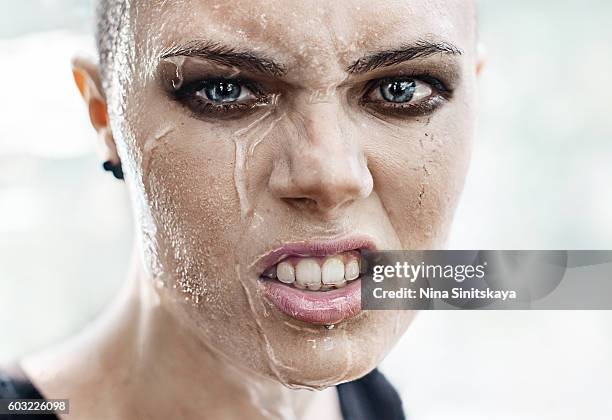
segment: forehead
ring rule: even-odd
[[[155,55],[166,49],[195,40],[203,40],[255,51],[260,51],[282,62],[289,68],[332,66],[343,68],[366,53],[410,43],[423,39],[430,39],[451,42],[469,55],[475,44],[475,5],[473,0],[344,0],[340,1],[318,0],[139,0],[136,4],[136,37],[142,37]]]

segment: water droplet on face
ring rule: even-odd
[[[328,351],[334,349],[334,342],[332,338],[330,337],[326,337],[325,339],[324,337],[323,344],[324,350]]]
[[[331,330],[335,328],[335,325],[334,324],[331,324],[323,326],[328,330]]]
[[[181,88],[184,82],[183,73],[182,69],[185,61],[185,57],[174,57],[165,60],[166,62],[171,63],[175,66],[175,71],[173,76],[171,82],[173,89],[178,90]]]

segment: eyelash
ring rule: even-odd
[[[359,102],[361,105],[370,109],[377,113],[388,114],[398,117],[414,117],[430,115],[446,102],[452,97],[453,91],[443,82],[437,78],[427,73],[420,73],[416,74],[408,74],[399,76],[387,77],[372,80],[366,84]],[[375,101],[368,99],[371,93],[379,89],[385,84],[400,80],[411,80],[416,82],[425,83],[431,88],[432,92],[430,96],[416,103],[409,102],[404,104],[381,101]]]
[[[423,73],[411,75],[404,75],[374,79],[366,83],[358,101],[360,105],[376,113],[396,116],[401,118],[423,116],[431,114],[435,111],[452,97],[453,91],[446,84],[430,74]],[[173,92],[174,98],[193,112],[195,117],[206,118],[239,118],[254,112],[257,108],[270,104],[275,95],[266,93],[260,85],[248,79],[214,78],[209,78],[185,84],[179,89]],[[417,103],[397,103],[382,101],[376,101],[368,99],[369,95],[384,84],[400,80],[412,80],[416,82],[426,83],[432,89],[432,95]],[[240,103],[215,104],[197,93],[205,89],[206,85],[220,82],[233,83],[254,93],[254,99]]]
[[[200,116],[219,117],[229,117],[241,116],[254,110],[259,106],[266,105],[270,102],[272,95],[265,94],[262,88],[256,83],[247,79],[213,78],[209,78],[185,84],[179,89],[173,92],[174,98],[193,112],[196,117]],[[239,103],[216,104],[196,94],[203,90],[209,84],[219,83],[220,82],[229,82],[236,84],[253,92],[255,99],[247,102]]]

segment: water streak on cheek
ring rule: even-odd
[[[159,128],[154,135],[148,138],[147,139],[144,144],[143,147],[142,170],[143,178],[147,178],[149,174],[151,163],[152,163],[156,147],[163,143],[163,140],[170,134],[175,131],[175,127],[171,126],[165,126]]]
[[[240,205],[242,222],[246,222],[253,217],[254,204],[249,200],[248,193],[248,177],[249,161],[253,156],[257,147],[269,134],[284,117],[284,113],[273,118],[276,112],[274,107],[279,97],[275,96],[269,110],[254,121],[244,128],[236,131],[232,136],[235,148],[234,182]]]

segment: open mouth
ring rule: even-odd
[[[308,242],[286,245],[268,255],[262,262],[264,266],[260,278],[264,293],[279,310],[292,318],[309,323],[326,325],[335,324],[356,316],[361,310],[361,292],[360,269],[362,251],[376,249],[372,241],[361,238],[348,238],[348,239],[324,242]]]
[[[325,257],[288,257],[266,270],[263,274],[264,279],[276,280],[299,289],[317,291],[326,291],[343,288],[349,283],[358,279],[360,275],[360,255],[359,251],[349,251],[337,255]]]

